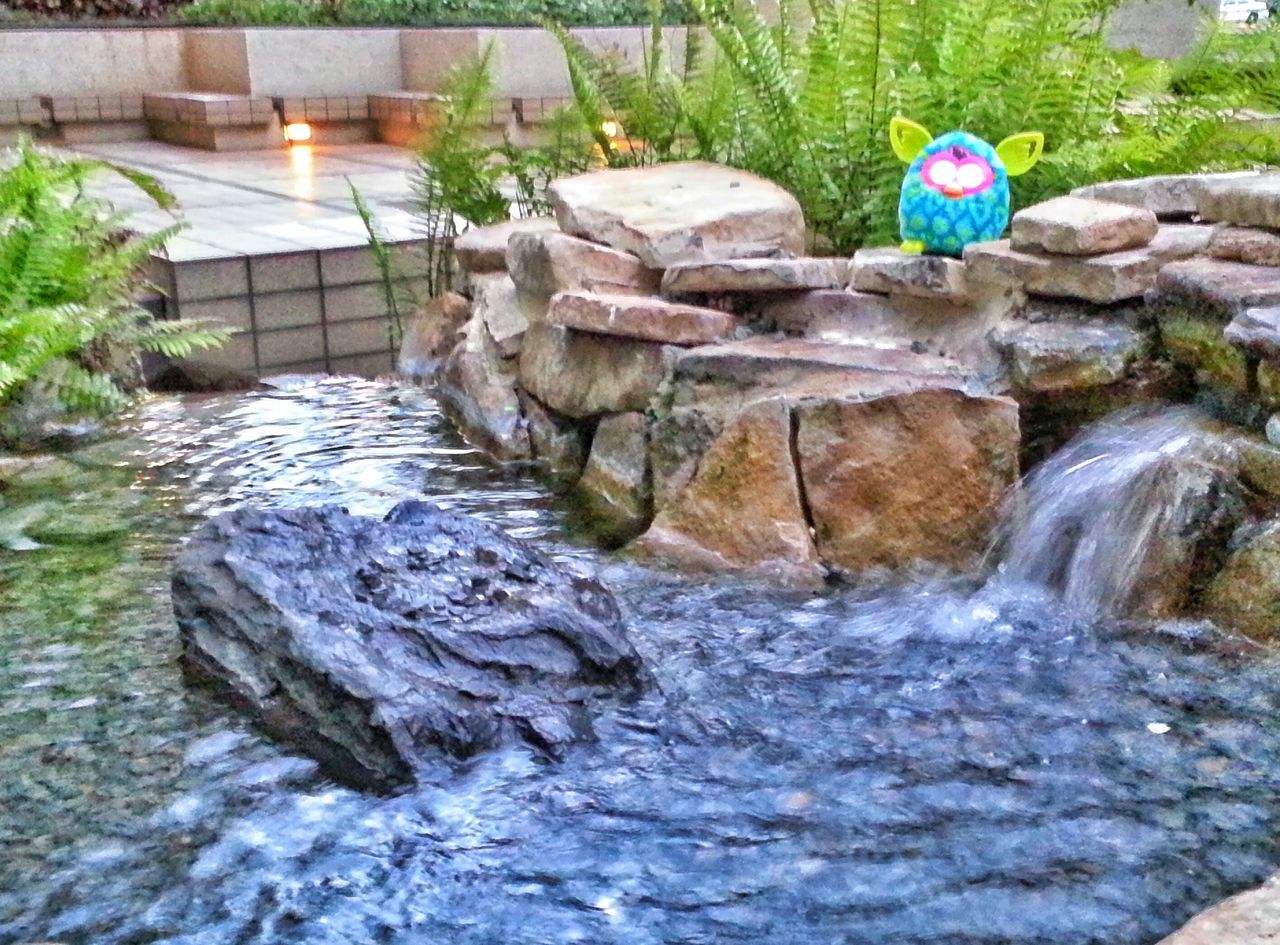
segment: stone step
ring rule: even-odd
[[[1217,231],[1214,235],[1209,247],[1209,254],[1216,258],[1263,266],[1280,267],[1280,233],[1263,229],[1229,226]]]
[[[545,307],[553,295],[559,292],[587,292],[602,295],[629,295],[652,294],[658,291],[661,273],[647,267],[634,255],[556,231],[535,230],[512,233],[507,245],[506,265],[521,293]]]
[[[1246,349],[1255,354],[1272,359],[1280,358],[1280,304],[1264,308],[1249,309],[1236,316],[1228,325],[1224,331],[1224,338],[1231,343]]]
[[[1245,171],[1214,174],[1166,175],[1100,183],[1079,188],[1071,192],[1073,196],[1121,203],[1153,212],[1161,219],[1185,219],[1197,214],[1201,195],[1207,187],[1218,182],[1254,176],[1256,172]]]
[[[771,292],[844,288],[848,284],[850,276],[850,260],[842,258],[797,258],[793,259],[741,259],[679,265],[667,268],[660,287],[666,294],[697,293]]]
[[[1251,308],[1260,308],[1280,304],[1280,269],[1212,259],[1202,258],[1171,263],[1162,268],[1157,279],[1157,290],[1161,299],[1167,302],[1191,303],[1200,309],[1202,314],[1225,321]]]
[[[1280,229],[1280,171],[1218,181],[1206,186],[1199,196],[1198,211],[1202,219],[1242,225]]]
[[[1148,246],[1157,234],[1159,225],[1155,214],[1150,211],[1112,202],[1069,196],[1063,196],[1019,211],[1012,219],[1011,244],[1013,250],[1079,256],[1094,256]]]
[[[1157,274],[1165,264],[1194,255],[1204,250],[1212,236],[1212,228],[1192,225],[1165,225],[1148,246],[1099,256],[1079,257],[1022,252],[1013,248],[1009,240],[969,245],[964,252],[971,280],[1016,286],[1033,295],[1080,299],[1098,304],[1110,304],[1141,297],[1155,286]]]
[[[735,316],[718,310],[670,302],[650,297],[619,295],[598,295],[590,293],[560,293],[553,297],[547,316],[548,324],[590,333],[688,347],[710,344],[729,337],[738,329],[739,323]]]

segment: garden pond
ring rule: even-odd
[[[0,536],[21,549],[20,531],[44,547],[0,552],[0,943],[434,943],[850,943],[854,945],[1152,945],[1196,912],[1271,875],[1280,859],[1280,659],[1200,624],[1180,622],[1153,628],[1091,619],[1027,585],[920,579],[890,588],[843,588],[818,597],[658,572],[598,551],[568,528],[568,510],[521,468],[495,468],[458,438],[422,390],[354,379],[289,378],[256,393],[147,400],[105,441],[18,475],[1,498]],[[599,740],[550,763],[517,749],[486,754],[394,796],[365,795],[334,783],[182,679],[167,582],[175,549],[202,518],[247,503],[294,506],[328,501],[374,515],[411,496],[477,515],[602,572],[657,683],[646,696],[599,719]]]

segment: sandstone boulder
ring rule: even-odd
[[[1022,210],[1012,216],[1011,245],[1014,250],[1082,256],[1098,255],[1146,246],[1155,238],[1159,225],[1154,212],[1119,203],[1065,195]]]
[[[462,330],[470,316],[470,304],[466,298],[456,293],[448,292],[425,303],[413,317],[401,343],[398,368],[402,375],[417,380],[431,380],[443,359],[457,346]]]
[[[809,530],[791,450],[792,424],[790,408],[780,400],[767,400],[750,406],[728,424],[701,457],[696,474],[671,505],[658,513],[650,529],[633,544],[637,550],[687,569],[765,577],[796,588],[820,587],[825,577]]]
[[[607,543],[620,545],[642,533],[652,518],[652,488],[648,457],[648,422],[643,414],[633,412],[602,418],[595,432],[589,457],[577,490],[594,531]]]
[[[237,509],[206,522],[185,546],[175,565],[171,591],[188,677],[210,683],[267,730],[313,755],[344,781],[379,790],[413,780],[432,768],[508,744],[523,744],[552,757],[572,743],[593,737],[592,715],[603,701],[637,691],[641,681],[641,661],[627,638],[615,600],[593,576],[566,568],[532,546],[476,520],[411,500],[395,507],[383,521],[353,515],[338,507],[286,510]]]
[[[852,266],[852,285],[858,291],[963,300],[969,295],[965,264],[960,260],[943,256],[904,253],[896,248],[859,249],[855,254]]]
[[[1280,171],[1216,181],[1205,187],[1199,195],[1198,212],[1205,220],[1220,221],[1243,226],[1263,227],[1280,230]]]
[[[437,378],[437,392],[443,409],[470,441],[499,460],[527,459],[530,455],[529,439],[516,390],[516,378],[511,366],[503,360],[483,320],[475,317],[464,328],[463,338],[446,360]]]
[[[607,170],[556,180],[547,191],[562,230],[638,256],[649,267],[660,270],[681,263],[753,257],[803,254],[806,226],[797,200],[777,185],[748,173],[708,163],[680,163],[621,170]]]
[[[662,292],[670,294],[693,293],[721,294],[726,293],[763,293],[842,288],[849,283],[850,260],[838,258],[797,258],[793,259],[741,259],[676,265],[667,269],[662,280]]]
[[[1198,915],[1180,930],[1162,940],[1158,945],[1274,945],[1280,938],[1280,874],[1261,887],[1239,894]]]
[[[507,269],[507,248],[510,237],[518,233],[532,233],[554,231],[558,228],[555,219],[551,217],[538,217],[508,221],[483,227],[475,227],[460,235],[454,242],[454,253],[460,267],[471,273],[496,272]]]
[[[558,292],[592,292],[606,294],[648,294],[658,291],[661,274],[647,267],[634,255],[558,232],[526,232],[513,235],[507,247],[507,264],[512,277],[521,294],[545,301]]]
[[[552,299],[547,318],[549,324],[597,334],[681,346],[697,346],[716,342],[731,336],[738,327],[738,321],[733,315],[718,310],[666,301],[656,298],[632,296],[611,296],[583,293],[560,293]]]
[[[1245,171],[1212,174],[1165,175],[1101,183],[1076,189],[1072,192],[1072,196],[1120,203],[1150,211],[1162,219],[1186,219],[1197,213],[1201,195],[1207,187],[1219,182],[1254,176],[1254,172]]]
[[[667,375],[680,348],[658,343],[606,336],[553,325],[533,325],[526,336],[519,364],[519,380],[527,391],[548,407],[570,418],[585,419],[608,413],[643,412]]]
[[[795,450],[821,559],[848,573],[905,568],[922,563],[963,570],[974,569],[992,539],[1003,499],[1018,479],[1020,438],[1017,402],[1007,398],[967,394],[957,389],[930,388],[876,397],[837,399],[798,405]]]

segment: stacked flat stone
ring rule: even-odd
[[[548,195],[556,216],[473,229],[455,243],[469,317],[458,331],[457,296],[424,312],[442,325],[413,329],[415,346],[437,348],[452,335],[458,339],[435,379],[442,403],[467,437],[499,459],[533,459],[558,482],[574,489],[599,536],[689,568],[761,575],[793,586],[818,587],[832,569],[854,572],[927,562],[963,568],[976,564],[989,540],[1003,495],[1018,476],[1018,409],[1013,400],[981,392],[955,360],[910,345],[906,323],[935,317],[938,304],[957,316],[970,310],[962,265],[918,258],[864,258],[863,282],[875,275],[869,292],[854,290],[852,260],[805,257],[806,227],[798,202],[778,186],[749,174],[703,163],[587,174],[554,182]],[[981,340],[970,318],[945,319]],[[420,351],[411,362],[431,363]]]
[[[972,245],[964,252],[971,280],[1014,285],[1035,296],[1081,300],[1102,306],[1140,298],[1153,288],[1158,270],[1169,262],[1198,254],[1205,248],[1212,233],[1206,228],[1192,225],[1160,225],[1155,213],[1148,209],[1101,200],[1066,195],[1026,209],[1013,216],[1011,239]]]
[[[1198,193],[1197,212],[1203,220],[1217,224],[1207,249],[1208,258],[1189,260],[1162,269],[1153,299],[1169,356],[1193,370],[1199,384],[1230,394],[1239,402],[1255,400],[1268,410],[1280,409],[1280,173],[1239,175],[1209,181]]]

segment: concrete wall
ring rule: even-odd
[[[400,29],[345,29],[250,29],[242,31],[246,40],[250,90],[253,94],[267,96],[358,95],[400,90],[402,77]]]
[[[1178,58],[1192,50],[1205,34],[1207,18],[1218,16],[1219,0],[1194,0],[1190,3],[1185,0],[1132,0],[1115,11],[1112,18],[1108,44],[1117,49],[1134,49],[1146,56],[1156,58]]]
[[[202,29],[187,32],[184,36],[184,56],[186,64],[187,89],[232,94],[250,94],[251,82],[245,31],[236,29]]]
[[[0,30],[0,97],[88,95],[178,90],[185,88],[183,31],[172,29],[113,30],[109,29]]]

